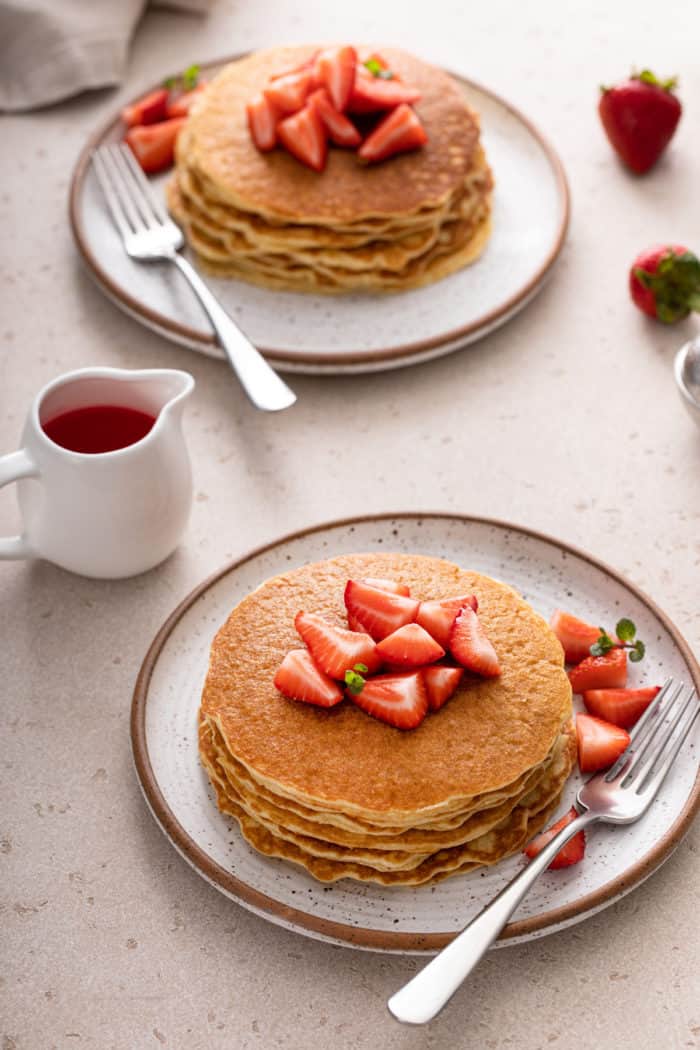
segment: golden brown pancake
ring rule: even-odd
[[[246,103],[265,86],[271,74],[300,64],[318,49],[314,46],[264,50],[227,65],[202,93],[177,141],[175,173],[168,186],[168,205],[206,269],[221,276],[232,276],[273,288],[323,292],[399,290],[427,283],[473,261],[482,251],[489,236],[491,174],[479,142],[478,117],[469,109],[460,86],[445,73],[398,49],[381,49],[394,72],[423,93],[416,108],[429,136],[425,146],[376,165],[361,165],[353,151],[331,147],[323,173],[310,170],[281,148],[262,154],[252,143],[246,117]],[[370,50],[360,49],[361,59]]]
[[[478,863],[493,863],[522,845],[556,803],[575,757],[571,729],[571,688],[564,670],[562,648],[543,619],[507,585],[437,558],[391,554],[346,555],[296,569],[267,581],[238,604],[213,641],[200,712],[200,752],[223,812],[235,816],[248,840],[263,852],[302,863],[319,879],[351,877],[417,884]],[[349,700],[329,710],[285,699],[274,687],[273,677],[287,651],[300,645],[294,626],[294,615],[304,608],[345,627],[344,587],[349,578],[389,577],[410,585],[412,596],[422,600],[474,593],[479,600],[479,616],[495,647],[502,670],[498,679],[483,679],[467,674],[449,702],[412,731],[401,731],[370,717]]]

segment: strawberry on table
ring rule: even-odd
[[[670,324],[683,319],[692,311],[700,311],[700,261],[695,254],[679,244],[653,246],[638,254],[630,268],[629,277],[629,289],[632,300],[642,312],[664,323]]]
[[[549,866],[549,871],[568,867],[582,860],[585,852],[585,834],[582,828],[563,846]],[[523,851],[527,857],[531,859],[538,855],[541,851],[555,836],[561,830],[573,821],[578,815],[576,808],[572,807],[565,816],[553,825],[533,838]]]
[[[280,118],[279,112],[263,93],[259,93],[246,104],[246,111],[250,133],[257,148],[262,151],[269,151],[275,147],[277,140],[277,124]]]
[[[281,121],[277,126],[277,137],[287,150],[303,163],[314,170],[321,171],[325,166],[327,154],[327,139],[325,129],[315,106],[307,104],[297,112]]]
[[[408,670],[420,667],[434,662],[445,655],[445,651],[424,628],[415,623],[409,623],[399,628],[377,644],[376,651],[383,662],[394,667]]]
[[[484,677],[497,677],[501,673],[497,655],[491,642],[488,638],[479,618],[470,605],[465,605],[458,614],[450,631],[449,644],[451,653],[462,666]]]
[[[574,693],[582,693],[587,690],[625,687],[627,678],[627,655],[624,649],[614,647],[603,656],[589,656],[567,673]]]
[[[125,137],[125,141],[129,146],[144,172],[151,174],[164,170],[171,166],[174,160],[175,142],[186,118],[180,117],[164,121],[157,124],[131,127]]]
[[[579,767],[582,772],[593,772],[611,767],[630,743],[629,733],[623,728],[591,715],[579,714],[576,717],[576,726]]]
[[[343,693],[338,684],[318,668],[307,650],[294,650],[286,654],[274,678],[274,685],[285,697],[323,707],[331,707],[341,702],[343,698]]]
[[[599,114],[609,141],[624,163],[633,171],[640,174],[649,170],[661,155],[674,134],[682,112],[681,103],[673,92],[676,85],[676,78],[670,78],[661,82],[651,71],[646,70],[617,85],[601,88],[602,93],[599,102]]]
[[[550,619],[550,626],[563,647],[566,661],[570,663],[577,663],[590,655],[590,648],[598,639],[601,633],[600,629],[560,609],[556,609]]]
[[[465,605],[469,605],[476,612],[478,608],[478,603],[475,595],[464,595],[451,598],[421,602],[416,617],[416,623],[420,624],[436,641],[440,645],[446,650],[449,646],[449,638],[451,629],[458,614]]]
[[[582,695],[586,709],[592,715],[625,729],[631,729],[660,691],[659,686],[641,688],[614,688],[585,690]]]
[[[423,720],[428,710],[428,701],[426,687],[420,671],[404,674],[380,675],[366,681],[360,692],[346,691],[349,698],[367,713],[380,720],[398,729],[415,729]]]
[[[380,641],[404,625],[414,621],[419,607],[419,601],[406,596],[389,592],[362,582],[350,580],[346,586],[344,598],[349,620],[352,616],[352,622],[361,624],[362,628],[376,641]]]
[[[419,148],[427,142],[427,135],[417,115],[410,105],[402,103],[392,110],[374,129],[365,140],[358,151],[358,158],[369,163],[378,163],[398,153],[409,151]]]
[[[354,148],[358,146],[362,140],[360,133],[353,123],[342,113],[335,108],[326,90],[322,88],[314,92],[309,97],[309,104],[315,106],[321,119],[332,142],[341,147]]]
[[[434,665],[424,667],[421,672],[426,686],[430,711],[438,711],[455,692],[464,674],[464,669],[460,667],[454,667],[443,665]]]
[[[360,633],[335,626],[319,615],[300,611],[295,618],[295,626],[300,636],[307,646],[315,663],[327,675],[334,679],[343,680],[346,672],[357,664],[365,665],[367,673],[373,673],[379,669],[382,661],[375,642],[368,634]]]
[[[271,81],[263,90],[265,97],[282,113],[295,113],[303,107],[312,86],[312,73],[308,70],[300,70],[300,71],[283,75]]]
[[[169,94],[167,88],[159,88],[149,93],[121,110],[121,120],[129,127],[140,125],[147,125],[163,121],[166,117],[172,115],[167,112]]]
[[[315,74],[318,81],[325,86],[336,110],[342,113],[346,108],[354,85],[357,56],[355,49],[350,46],[328,48],[319,54],[315,63]]]

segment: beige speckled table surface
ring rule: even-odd
[[[109,584],[78,578],[45,563],[4,563],[0,572],[2,630],[0,866],[0,1046],[5,1050],[64,1048],[339,1048],[527,1050],[538,1048],[679,1048],[700,1046],[698,823],[663,868],[635,892],[583,924],[544,939],[491,953],[444,1015],[427,1029],[402,1028],[387,1015],[384,1001],[418,966],[416,959],[362,953],[308,940],[256,918],[210,888],[175,854],[144,806],[132,768],[128,730],[131,691],[141,659],[160,622],[195,584],[233,556],[296,527],[355,512],[436,508],[511,519],[583,546],[624,573],[654,598],[700,649],[700,434],[682,410],[670,373],[674,349],[699,329],[697,319],[666,329],[648,322],[627,303],[624,273],[635,250],[659,239],[700,241],[697,189],[700,170],[700,77],[697,0],[674,0],[663,8],[649,0],[468,4],[439,0],[429,5],[354,0],[350,3],[221,0],[208,18],[149,14],[137,32],[126,85],[25,116],[4,118],[0,221],[4,232],[0,273],[1,449],[14,449],[33,392],[60,372],[88,364],[186,367],[198,381],[184,424],[195,470],[195,508],[182,546],[166,564],[139,578]],[[391,41],[462,71],[515,101],[551,138],[567,167],[573,196],[571,233],[553,279],[522,315],[476,345],[427,365],[363,378],[292,378],[300,400],[294,411],[274,417],[254,413],[220,363],[168,344],[119,313],[81,272],[65,217],[71,167],[87,135],[117,104],[163,72],[240,49],[316,38]],[[646,179],[632,179],[613,160],[595,115],[597,84],[623,75],[632,64],[680,74],[686,114],[667,158]],[[15,531],[19,519],[11,489],[0,496],[0,534]]]

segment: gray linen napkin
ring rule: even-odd
[[[59,101],[87,89],[119,84],[125,71],[131,36],[149,0],[0,0],[0,111],[22,111]],[[167,0],[164,6],[192,12],[205,12],[211,5],[213,0]]]

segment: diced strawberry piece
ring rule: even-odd
[[[332,678],[343,680],[346,671],[354,668],[355,664],[361,663],[367,666],[367,673],[371,674],[378,670],[382,661],[378,653],[376,644],[368,634],[343,629],[332,624],[319,615],[301,612],[295,617],[295,626],[302,639],[308,647],[314,661],[321,670]]]
[[[659,686],[633,689],[618,688],[587,690],[582,693],[584,703],[589,713],[614,725],[627,729],[632,728],[656,696],[660,690]]]
[[[417,727],[424,719],[428,709],[427,691],[420,671],[405,674],[381,675],[367,680],[360,693],[354,694],[348,691],[349,698],[367,713],[399,729],[412,729]]]
[[[377,651],[384,662],[394,667],[408,670],[420,667],[433,663],[445,655],[445,650],[420,626],[416,623],[410,623],[401,627],[385,638],[377,644]]]
[[[310,70],[300,70],[300,71],[280,76],[269,82],[268,86],[263,89],[263,94],[281,113],[295,113],[303,107],[312,86],[312,76]]]
[[[355,80],[347,107],[348,112],[355,113],[367,113],[393,109],[403,104],[412,104],[418,101],[421,96],[419,91],[404,84],[397,78],[385,79],[373,76],[362,64],[357,64]]]
[[[594,689],[621,688],[626,685],[627,673],[627,655],[624,649],[615,647],[604,655],[597,657],[589,656],[568,672],[569,678],[573,692],[578,693]]]
[[[358,146],[362,140],[360,133],[353,123],[334,107],[326,90],[321,88],[309,96],[309,104],[315,106],[330,138],[335,144],[343,147],[354,148]]]
[[[183,92],[173,99],[168,102],[167,111],[167,116],[170,118],[182,116],[187,116],[193,103],[201,94],[206,86],[207,81],[200,81],[197,86],[188,91]]]
[[[277,125],[281,115],[264,94],[260,93],[247,103],[246,108],[249,129],[255,145],[261,151],[269,151],[275,147],[277,140]]]
[[[586,843],[584,830],[581,829],[563,846],[549,866],[549,870],[555,870],[573,865],[583,859]],[[572,822],[578,815],[576,808],[572,807],[565,816],[553,825],[536,836],[526,847],[523,852],[530,858],[537,856],[541,851],[555,836],[563,828]]]
[[[591,772],[608,768],[613,764],[630,743],[630,735],[626,730],[594,716],[579,713],[576,717],[576,725],[579,767],[582,772]]]
[[[181,117],[146,126],[131,127],[125,136],[125,140],[145,173],[155,173],[167,169],[174,161],[175,142],[186,118]]]
[[[291,74],[295,74],[301,72],[309,72],[311,75],[311,85],[314,89],[321,86],[315,71],[316,63],[319,53],[318,49],[306,60],[294,66],[285,68],[270,76],[270,81],[276,81]]]
[[[307,650],[293,650],[286,655],[274,678],[274,686],[287,698],[317,705],[323,707],[333,707],[343,699],[343,692],[335,682],[318,668]]]
[[[370,586],[378,589],[405,596],[410,596],[410,591],[409,587],[403,584],[398,581],[384,578],[364,578],[362,582]]]
[[[452,654],[462,666],[484,677],[497,677],[501,673],[497,655],[491,642],[488,638],[479,618],[470,605],[465,605],[458,614],[451,629],[449,639],[449,647]]]
[[[320,53],[315,64],[316,73],[319,80],[326,88],[336,110],[340,112],[344,111],[348,103],[354,85],[357,56],[355,48],[348,46],[327,49]]]
[[[600,636],[601,632],[600,628],[589,624],[562,610],[557,608],[550,619],[550,625],[555,634],[563,647],[566,661],[570,663],[576,663],[590,656],[590,646],[594,644]]]
[[[167,88],[159,88],[147,94],[135,102],[123,108],[121,112],[121,119],[129,127],[140,125],[148,125],[163,121],[170,115],[167,111],[169,94]]]
[[[278,140],[300,161],[314,170],[321,171],[325,166],[327,154],[327,141],[325,129],[315,107],[307,104],[303,109],[281,121],[277,127]]]
[[[422,146],[427,140],[427,135],[416,113],[409,105],[401,104],[385,117],[364,141],[358,152],[360,159],[367,162],[376,163],[384,160],[398,153],[413,150]]]
[[[392,593],[364,583],[350,580],[346,586],[344,598],[349,617],[353,616],[353,622],[359,622],[364,630],[376,641],[380,641],[404,625],[414,621],[419,605],[418,601],[402,595]]]
[[[349,630],[358,632],[363,633],[367,633],[358,618],[354,616],[348,612],[347,617]]]
[[[449,646],[449,638],[451,629],[458,614],[465,605],[469,605],[476,612],[478,608],[478,603],[475,595],[463,595],[458,597],[421,602],[415,621],[422,626],[446,650]]]
[[[433,711],[438,711],[455,692],[464,674],[464,669],[460,667],[453,667],[441,665],[425,666],[421,672],[427,689],[429,709]]]

